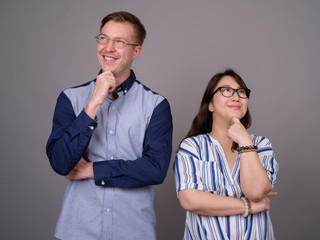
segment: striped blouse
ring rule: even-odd
[[[240,184],[240,163],[239,154],[232,171],[230,171],[222,146],[218,141],[214,139],[208,134],[205,134],[185,139],[181,144],[178,152],[176,156],[175,169],[176,192],[185,189],[196,189],[214,194],[239,198],[243,196]],[[226,216],[208,216],[200,215],[187,211],[186,216],[184,240],[208,239],[212,240],[215,239],[220,240],[225,239],[240,240],[247,239],[258,240],[275,239],[274,233],[269,213],[269,211],[262,212],[244,217],[242,215]],[[266,138],[259,136],[251,135],[254,144],[258,146],[258,156],[271,182],[273,188],[276,182],[276,175],[278,171],[278,164],[275,159],[270,141]]]

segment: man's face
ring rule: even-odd
[[[123,48],[117,48],[113,45],[113,41],[108,41],[108,44],[98,44],[97,49],[97,56],[103,72],[104,71],[110,70],[114,75],[117,78],[121,77],[125,79],[130,76],[130,71],[133,60],[138,57],[141,51],[141,46],[134,46],[128,45]],[[137,43],[133,26],[127,22],[120,22],[110,21],[105,24],[101,30],[100,34],[103,34],[106,38],[114,40],[121,40],[132,45]]]

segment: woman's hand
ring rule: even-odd
[[[251,214],[253,214],[261,212],[270,210],[270,201],[269,197],[278,195],[278,193],[276,192],[269,192],[262,200],[258,202],[250,201],[251,205]]]
[[[252,140],[246,128],[245,128],[237,117],[233,117],[231,121],[231,125],[228,130],[228,137],[235,142],[239,144],[239,146],[244,146],[253,145]]]

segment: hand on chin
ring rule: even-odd
[[[234,114],[230,115],[229,121],[231,125],[232,124],[233,124],[232,120],[233,118],[237,118],[237,119],[241,120],[243,116],[242,116],[239,114]]]
[[[117,72],[119,65],[107,65],[106,67],[105,65],[103,69],[102,69],[105,73],[105,71],[109,71],[115,76],[113,77],[117,77],[118,73],[118,70]]]

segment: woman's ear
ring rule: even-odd
[[[211,112],[213,112],[214,111],[213,104],[213,103],[214,102],[210,101],[208,106],[208,110]]]

